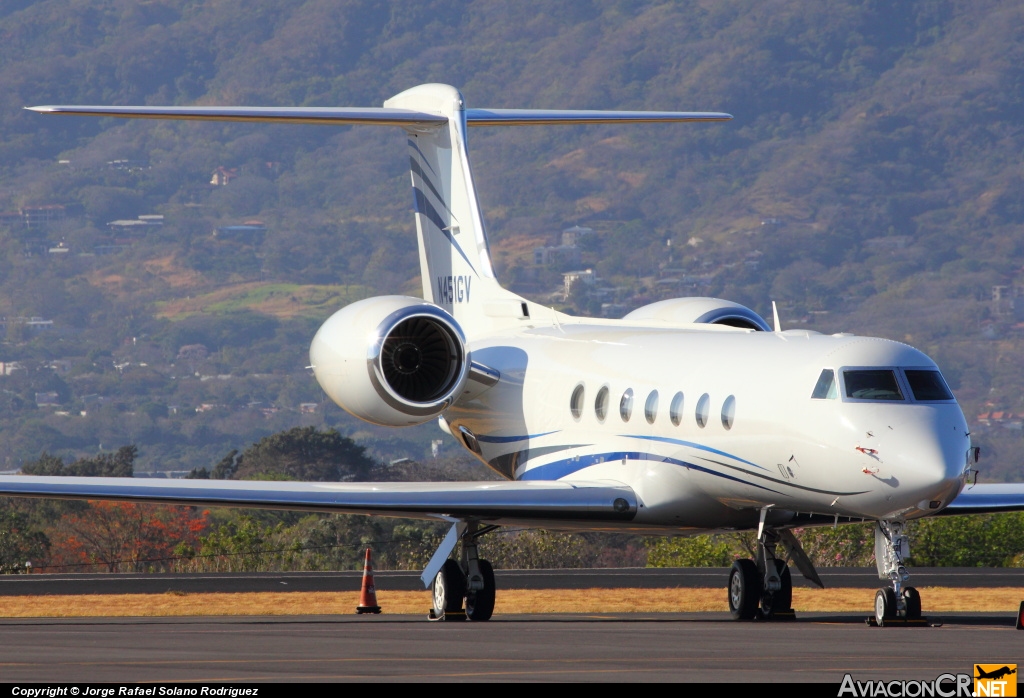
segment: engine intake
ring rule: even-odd
[[[625,316],[623,320],[656,321],[674,324],[717,324],[758,331],[771,331],[770,326],[756,313],[750,309],[737,303],[717,298],[703,297],[689,297],[664,300],[640,307]]]
[[[436,313],[413,309],[414,314],[401,319],[383,334],[378,351],[372,352],[370,358],[378,378],[396,398],[420,405],[444,400],[461,377],[460,373],[467,365],[461,331],[453,319],[447,320]],[[389,316],[382,325],[394,322],[395,318]],[[440,313],[448,314],[439,308]]]
[[[468,376],[470,362],[463,332],[452,316],[437,306],[419,299],[397,296],[385,296],[358,301],[337,312],[321,327],[313,341],[310,357],[317,380],[331,398],[345,410],[364,421],[391,426],[418,424],[432,419],[448,408],[460,393]]]

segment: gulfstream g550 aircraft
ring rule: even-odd
[[[451,522],[451,530],[423,573],[424,586],[433,585],[434,617],[489,619],[496,590],[491,565],[477,556],[477,538],[504,525],[664,534],[757,530],[758,559],[737,561],[730,572],[728,599],[735,618],[772,617],[790,609],[792,584],[786,557],[811,581],[821,582],[790,529],[797,526],[875,521],[878,574],[889,583],[876,594],[877,619],[920,618],[922,600],[907,582],[905,521],[924,516],[1024,509],[1024,486],[978,485],[961,493],[977,459],[963,414],[932,359],[908,345],[883,339],[780,329],[739,304],[712,298],[680,298],[647,305],[616,321],[571,317],[540,306],[503,289],[495,278],[467,151],[467,126],[724,121],[729,114],[712,113],[501,110],[467,109],[457,89],[433,83],[409,89],[376,108],[115,107],[34,107],[40,113],[145,118],[398,126],[407,137],[424,298],[384,296],[353,303],[329,317],[312,340],[310,356],[316,379],[330,397],[352,415],[375,424],[399,427],[432,421],[508,481],[456,483],[320,483],[140,480],[108,478],[0,477],[0,494],[240,506],[425,518]]]

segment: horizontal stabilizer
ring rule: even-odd
[[[1024,511],[1024,483],[988,483],[973,486],[965,489],[945,508],[941,511],[939,515],[956,515]]]
[[[712,121],[726,121],[732,119],[732,115],[725,113],[703,112],[618,111],[592,110],[547,110],[525,109],[467,109],[465,113],[468,126],[529,125],[588,124],[645,123],[701,122]]]
[[[353,513],[415,518],[448,519],[472,518],[490,522],[532,520],[601,522],[632,520],[637,510],[637,499],[632,489],[624,486],[559,482],[375,482],[353,483],[208,480],[171,480],[140,478],[104,478],[37,476],[1,476],[0,495],[45,498],[126,501],[183,505],[248,507],[333,513]]]
[[[127,118],[259,122],[303,124],[345,125],[354,124],[411,126],[447,123],[447,119],[444,115],[390,108],[330,108],[308,107],[207,107],[199,106],[177,107],[156,107],[134,106],[117,107],[99,106],[38,106],[26,108],[37,113],[82,116],[99,116]]]
[[[181,107],[48,105],[25,108],[38,113],[64,115],[151,119],[259,122],[305,124],[344,125],[362,124],[373,125],[419,126],[437,125],[447,122],[447,117],[440,114],[393,108],[265,107],[243,107],[193,106]],[[733,118],[727,113],[577,110],[485,109],[466,109],[466,125],[475,126],[640,123],[657,123],[723,121]]]

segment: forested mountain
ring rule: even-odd
[[[38,116],[20,108],[40,104],[189,104],[371,106],[417,83],[444,82],[460,87],[470,107],[721,110],[737,117],[724,125],[474,129],[470,146],[501,280],[527,296],[585,314],[616,314],[671,295],[715,295],[745,303],[765,315],[777,300],[785,326],[885,336],[918,345],[939,362],[967,413],[987,477],[1024,480],[1024,234],[1024,7],[1010,0],[711,2],[431,0],[382,3],[353,0],[10,0],[0,6],[0,317],[5,317],[0,361],[0,469],[13,469],[44,451],[69,457],[136,444],[136,471],[211,468],[227,453],[289,426],[326,423],[357,439],[375,458],[424,457],[440,434],[433,425],[392,434],[362,426],[329,405],[304,367],[316,325],[346,302],[376,293],[419,292],[404,140],[398,129],[140,122]],[[576,225],[594,230],[569,254],[537,265],[533,249],[560,245],[560,230]],[[562,298],[562,271],[592,267],[601,281]]]

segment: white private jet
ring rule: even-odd
[[[757,560],[737,560],[730,572],[727,599],[735,619],[780,617],[789,613],[793,583],[782,551],[808,580],[822,584],[791,528],[874,520],[878,575],[889,582],[875,596],[877,621],[921,618],[921,598],[907,582],[905,522],[922,516],[1024,510],[1024,485],[977,485],[962,492],[977,459],[964,416],[935,363],[915,348],[885,339],[781,329],[776,311],[773,327],[746,306],[714,298],[678,298],[640,307],[619,320],[570,317],[503,290],[495,277],[467,151],[467,126],[725,121],[729,114],[709,113],[468,109],[456,88],[430,83],[404,91],[378,108],[106,107],[47,106],[31,108],[41,113],[141,118],[399,126],[407,137],[424,297],[382,296],[353,303],[332,315],[315,334],[310,351],[313,372],[326,393],[351,415],[375,424],[399,427],[437,420],[441,429],[508,481],[452,483],[307,483],[11,476],[0,478],[0,495],[141,501],[176,504],[241,506],[447,520],[453,526],[421,576],[425,587],[433,586],[433,618],[489,620],[496,600],[493,567],[477,555],[477,538],[503,525],[668,535],[757,530]]]

